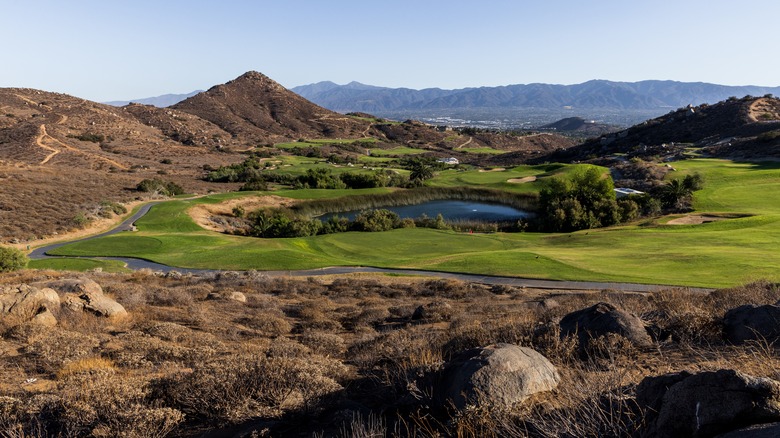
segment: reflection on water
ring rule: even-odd
[[[469,201],[447,200],[437,200],[415,205],[381,207],[396,213],[402,218],[416,218],[426,215],[433,218],[440,214],[448,221],[475,221],[494,222],[513,221],[530,216],[530,213],[515,208],[500,204],[493,204]],[[339,213],[328,213],[318,218],[325,222],[329,217],[338,215],[353,220],[360,211],[351,211]]]

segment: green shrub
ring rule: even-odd
[[[356,231],[366,231],[371,232],[391,230],[400,226],[401,223],[399,215],[387,209],[377,209],[361,212],[355,219],[352,226]]]
[[[552,180],[547,187],[540,192],[540,213],[539,218],[543,227],[549,231],[564,232],[595,228],[617,224],[620,220],[620,211],[616,200],[613,181],[608,175],[604,177],[598,168],[591,167],[583,171],[579,170],[574,173],[570,179],[557,178]]]
[[[11,247],[0,247],[0,272],[8,272],[24,268],[28,262],[28,257],[21,251]]]
[[[105,135],[92,133],[86,132],[88,133],[83,133],[79,135],[74,135],[72,134],[68,135],[68,137],[77,139],[82,141],[86,141],[96,143],[102,143],[105,139]]]
[[[154,179],[145,179],[138,184],[136,188],[138,191],[152,193],[158,193],[164,196],[172,196],[184,194],[183,188],[175,183],[168,181],[164,181],[155,177]]]

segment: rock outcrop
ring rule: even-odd
[[[53,281],[45,283],[46,286],[59,292],[64,294],[63,299],[63,304],[69,309],[73,311],[89,311],[99,316],[110,317],[114,318],[127,316],[127,312],[123,306],[114,300],[104,295],[102,287],[91,279],[83,278],[77,279],[66,279]]]
[[[637,387],[637,404],[644,410],[647,427],[642,435],[648,437],[672,436],[709,437],[735,430],[745,426],[774,421],[780,421],[780,383],[769,378],[758,378],[746,375],[734,370],[723,370],[702,372],[695,374],[683,372],[645,378]]]
[[[751,305],[743,305],[730,310],[725,315],[723,321],[723,335],[726,340],[735,344],[741,344],[750,340],[757,340],[762,339],[771,342],[773,342],[780,338],[780,306],[774,305],[765,305],[761,306]]]
[[[22,322],[31,321],[37,324],[48,326],[56,325],[56,319],[51,311],[59,308],[60,304],[60,298],[56,292],[49,288],[39,288],[23,284],[8,286],[0,288],[0,314],[12,315],[18,318]]]
[[[644,323],[638,316],[619,309],[610,304],[601,302],[587,308],[570,313],[563,317],[559,324],[562,337],[576,335],[581,353],[585,352],[591,339],[610,334],[618,334],[629,340],[636,347],[648,347],[652,345],[652,340],[647,331]]]
[[[557,387],[560,377],[556,369],[544,356],[532,349],[510,344],[495,344],[486,347],[469,350],[462,353],[450,362],[442,372],[440,386],[437,391],[440,405],[445,408],[452,407],[462,409],[469,405],[485,405],[500,409],[509,408],[536,393],[552,390]]]

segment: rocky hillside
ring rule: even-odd
[[[249,72],[225,84],[213,87],[207,91],[188,98],[170,108],[195,115],[216,125],[234,137],[249,143],[262,143],[301,138],[353,138],[365,135],[371,123],[324,109],[291,92],[266,76],[256,72]]]
[[[63,94],[30,89],[0,88],[0,242],[27,242],[71,230],[83,223],[84,218],[98,216],[106,202],[128,201],[140,196],[134,189],[142,179],[160,178],[177,183],[190,193],[226,189],[222,186],[216,188],[201,180],[204,169],[243,161],[245,152],[259,146],[306,139],[374,137],[376,148],[406,146],[426,150],[437,156],[455,156],[464,161],[479,162],[481,156],[462,149],[488,147],[505,151],[546,151],[571,146],[571,141],[560,136],[548,136],[550,141],[539,145],[524,138],[487,132],[471,135],[411,121],[400,123],[378,119],[368,114],[343,115],[324,109],[296,95],[260,73],[249,72],[234,80],[194,96],[169,109],[135,103],[119,108]]]
[[[693,148],[706,155],[739,158],[779,157],[780,151],[780,99],[769,96],[759,98],[750,96],[740,99],[733,98],[713,105],[688,106],[619,132],[609,134],[590,140],[579,146],[545,156],[543,160],[566,161],[577,161],[619,153],[642,157],[658,157],[665,160],[679,157],[688,149]]]
[[[615,126],[583,119],[582,117],[568,117],[546,125],[540,126],[538,129],[542,131],[548,131],[564,133],[584,137],[593,137],[619,130],[619,128]]]

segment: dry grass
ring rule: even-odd
[[[607,291],[576,293],[497,288],[451,281],[363,276],[313,279],[269,278],[257,273],[224,273],[210,277],[163,277],[146,271],[129,274],[88,274],[130,311],[131,317],[121,322],[65,311],[56,312],[60,323],[55,329],[40,328],[6,318],[1,321],[0,356],[0,433],[4,436],[148,436],[185,435],[191,428],[210,429],[247,422],[277,434],[296,433],[326,436],[429,435],[486,436],[624,436],[643,421],[634,401],[634,386],[646,376],[675,371],[732,368],[757,376],[780,378],[780,360],[774,344],[768,340],[734,347],[721,342],[719,321],[727,309],[738,305],[775,303],[780,294],[774,284],[758,283],[705,295],[679,289],[644,295]],[[465,349],[504,341],[534,348],[552,361],[564,377],[558,388],[508,412],[475,407],[458,413],[435,409],[436,373],[448,359]],[[657,336],[655,349],[639,350],[617,335],[591,340],[587,360],[580,359],[575,338],[561,338],[557,322],[564,314],[603,300],[642,316]],[[25,271],[0,276],[2,284],[56,279],[62,273]],[[446,311],[446,317],[413,319],[416,307],[432,303]],[[229,296],[233,291],[246,294],[246,303],[212,298]],[[19,385],[32,376],[38,383]]]

